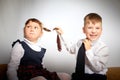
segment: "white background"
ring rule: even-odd
[[[22,40],[23,38],[23,29],[25,21],[29,18],[33,18],[33,17],[38,19],[42,22],[44,26],[52,30],[54,27],[59,26],[63,29],[65,35],[69,42],[76,42],[74,41],[80,38],[84,38],[85,36],[82,31],[83,23],[83,19],[86,14],[93,12],[95,12],[101,15],[103,19],[103,33],[101,37],[101,38],[108,46],[110,50],[110,55],[108,65],[110,67],[116,67],[120,66],[120,42],[119,44],[120,38],[119,39],[120,33],[120,4],[119,0],[70,0],[0,0],[0,64],[7,63],[9,63],[11,46],[12,42],[18,39]],[[75,64],[75,56],[70,54],[66,51],[64,45],[62,52],[58,52],[57,50],[56,43],[56,33],[57,32],[53,31],[50,33],[45,31],[43,36],[40,40],[40,44],[47,49],[46,56],[45,54],[44,60],[46,68],[47,68],[52,71],[62,71],[70,73],[73,72]]]

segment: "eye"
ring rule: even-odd
[[[30,28],[30,26],[25,26],[28,28]]]
[[[100,27],[96,27],[96,29],[100,29]]]
[[[36,27],[35,25],[34,29],[38,29],[37,25]]]
[[[91,25],[90,27],[89,25],[88,29],[92,29]]]

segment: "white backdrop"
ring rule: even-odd
[[[119,42],[120,40],[119,36],[120,32],[120,24],[119,26],[120,20],[120,4],[119,0],[92,0],[0,0],[0,63],[8,63],[10,58],[10,54],[11,46],[12,42],[19,38],[19,39],[23,40],[23,29],[25,21],[29,18],[33,17],[39,19],[44,25],[46,27],[52,30],[54,27],[59,26],[64,30],[64,33],[69,41],[69,42],[73,42],[79,38],[83,38],[85,37],[82,31],[83,21],[84,16],[89,13],[91,12],[95,12],[101,15],[103,19],[103,33],[101,37],[102,40],[107,44],[110,49],[110,54],[108,66],[120,66],[119,57],[120,59],[120,52],[119,48],[120,48]],[[58,52],[57,50],[56,43],[56,33],[57,32],[53,31],[51,33],[45,32],[43,36],[40,40],[40,44],[44,47],[48,49],[44,58],[44,64],[49,70],[62,71],[70,73],[73,72],[75,64],[75,57],[67,52],[64,48],[64,45],[62,52]]]

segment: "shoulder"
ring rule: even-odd
[[[12,46],[13,48],[16,43],[19,44],[17,43],[21,44],[21,41],[18,39],[12,43]]]
[[[97,46],[98,49],[107,53],[109,53],[109,49],[107,45],[102,41],[98,41]]]
[[[20,44],[24,41],[21,41],[18,39],[12,43],[12,48],[19,48],[23,46]]]
[[[107,47],[107,46],[103,41],[99,40],[97,44],[98,45],[102,47]]]
[[[21,44],[21,40],[20,42],[17,40],[13,42],[11,52],[12,55],[16,55],[16,53],[23,52],[24,50]]]

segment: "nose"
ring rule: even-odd
[[[30,27],[30,31],[34,31],[34,27]]]
[[[96,29],[94,28],[93,27],[92,32],[96,32]]]
[[[91,33],[92,31],[92,34],[94,34],[96,33],[96,29],[92,29]]]

